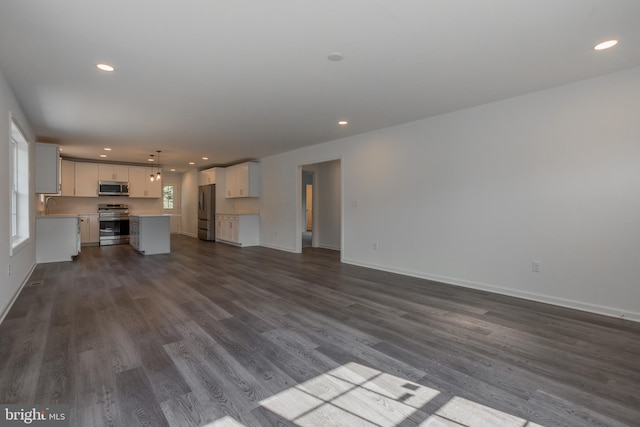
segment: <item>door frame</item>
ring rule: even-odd
[[[344,161],[343,156],[337,157],[329,157],[297,164],[296,186],[295,221],[296,234],[295,253],[302,253],[302,241],[301,237],[303,229],[302,224],[302,191],[303,187],[302,180],[302,172],[303,168],[320,163],[335,161],[340,161],[340,201],[341,205],[340,214],[340,260],[342,263],[344,255],[345,227],[344,221],[345,211],[344,178],[344,173],[343,169]],[[317,247],[318,241],[318,233],[315,231],[319,231],[317,224],[318,219],[318,215],[313,215],[312,247]],[[318,195],[321,189],[318,185],[317,174],[314,173],[314,209],[317,213],[318,203]]]
[[[312,190],[312,197],[315,198],[317,194],[317,181],[316,179],[317,171],[314,164],[309,165],[303,165],[301,179],[304,180],[304,173],[306,172],[311,174]],[[311,235],[312,238],[311,243],[311,247],[318,247],[319,230],[318,223],[319,218],[314,211],[312,212]],[[302,240],[302,233],[306,231],[306,212],[302,213],[302,209],[300,209],[301,217],[304,221],[301,225],[301,230],[298,235],[299,239]],[[301,191],[304,191],[304,184],[301,180],[300,184]],[[301,206],[303,194],[300,194],[301,199],[300,204]],[[305,201],[305,209],[306,207],[306,199]]]

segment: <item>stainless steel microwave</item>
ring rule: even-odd
[[[129,186],[128,182],[106,181],[99,181],[99,187],[98,196],[129,196]]]

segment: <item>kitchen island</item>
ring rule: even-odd
[[[166,254],[171,252],[170,245],[170,217],[174,215],[164,214],[130,214],[130,245],[139,252],[145,255]]]

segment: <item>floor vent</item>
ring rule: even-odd
[[[28,284],[27,287],[31,287],[42,286],[44,284],[44,280],[36,280],[38,281],[34,281]]]

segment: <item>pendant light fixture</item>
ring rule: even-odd
[[[154,181],[153,166],[154,166],[152,163],[152,168],[150,176],[150,181],[152,182]],[[154,155],[152,154],[149,155],[149,160],[154,162],[155,165],[155,162]]]
[[[158,181],[161,179],[160,164],[160,155],[161,151],[160,150],[156,150],[157,154],[158,167],[157,172],[155,179]]]

